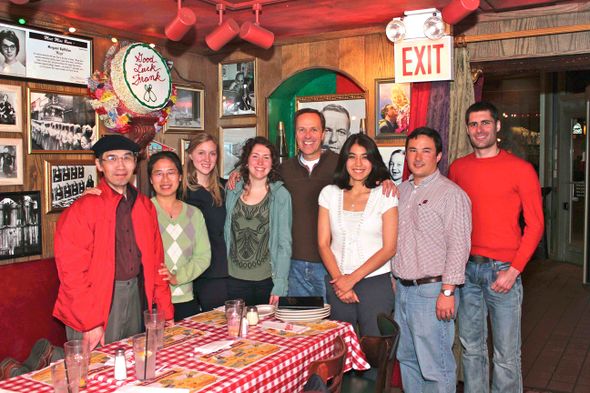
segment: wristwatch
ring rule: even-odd
[[[454,295],[454,290],[448,289],[441,289],[441,293],[446,297],[450,297]]]

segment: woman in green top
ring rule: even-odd
[[[241,179],[232,190],[226,190],[226,205],[227,213],[224,232],[228,253],[228,267],[230,278],[228,284],[228,294],[231,299],[240,298],[244,299],[247,305],[266,304],[277,304],[279,296],[287,296],[291,251],[291,196],[280,180],[278,151],[265,137],[256,137],[247,140],[236,168],[240,171]]]
[[[193,281],[205,271],[210,265],[211,253],[208,235],[203,216],[200,210],[183,202],[178,199],[180,180],[182,176],[182,165],[177,155],[172,152],[166,151],[157,153],[151,156],[148,163],[148,175],[155,194],[152,199],[157,211],[160,230],[164,248],[165,266],[158,270],[165,280],[169,281],[175,313],[175,321],[180,320],[199,312],[199,305],[193,294]]]

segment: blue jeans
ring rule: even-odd
[[[452,349],[454,338],[454,321],[439,321],[436,316],[436,303],[443,283],[435,283],[404,287],[397,279],[396,285],[395,306],[394,318],[400,326],[400,339],[397,355],[400,365],[404,392],[411,393],[454,393],[456,389],[456,365]],[[457,308],[458,297],[455,291],[455,308]]]
[[[492,392],[503,393],[519,393],[523,391],[521,369],[521,308],[523,296],[523,289],[520,275],[508,293],[502,294],[492,290],[491,285],[496,279],[498,272],[502,270],[507,270],[510,266],[509,262],[495,261],[484,263],[477,263],[469,261],[466,267],[466,279],[465,284],[460,293],[461,299],[458,317],[459,321],[459,336],[463,349],[462,360],[465,384],[464,389],[466,393],[474,392],[483,393],[489,392],[489,368],[487,342],[487,317],[489,312],[492,332],[493,346],[493,365]]]
[[[327,272],[322,262],[314,263],[296,259],[292,259],[289,276],[289,283],[288,296],[322,296],[326,303],[326,289],[324,279],[327,274]]]

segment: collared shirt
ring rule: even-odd
[[[442,275],[444,284],[463,284],[465,267],[469,256],[471,233],[471,204],[465,192],[437,171],[424,179],[418,185],[414,184],[413,177],[399,185],[399,225],[397,251],[392,263],[393,274],[399,278],[411,280]]]
[[[120,281],[124,281],[138,276],[140,272],[141,262],[141,252],[138,247],[136,241],[131,214],[133,206],[137,197],[137,191],[132,187],[127,186],[127,196],[122,197],[116,209],[115,250],[115,280]]]

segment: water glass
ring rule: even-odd
[[[54,393],[78,393],[79,389],[79,368],[73,368],[67,371],[64,361],[60,361],[51,365],[51,372],[52,384],[54,389]]]
[[[88,344],[81,340],[70,340],[64,344],[65,359],[65,363],[69,373],[72,374],[76,374],[79,381],[79,388],[85,388],[87,380],[90,355]]]
[[[228,336],[231,338],[235,338],[239,337],[241,324],[244,310],[245,304],[243,299],[237,299],[233,300],[229,300],[225,302],[225,315],[227,320],[228,332]]]
[[[135,365],[135,375],[137,379],[141,381],[151,379],[155,377],[157,346],[156,342],[152,338],[152,337],[145,334],[139,334],[132,337]]]
[[[159,350],[163,348],[164,336],[165,318],[163,314],[160,313],[155,309],[144,311],[144,322],[146,329],[146,333],[149,334],[154,335],[155,337],[157,348]],[[152,337],[150,335],[150,340]]]

